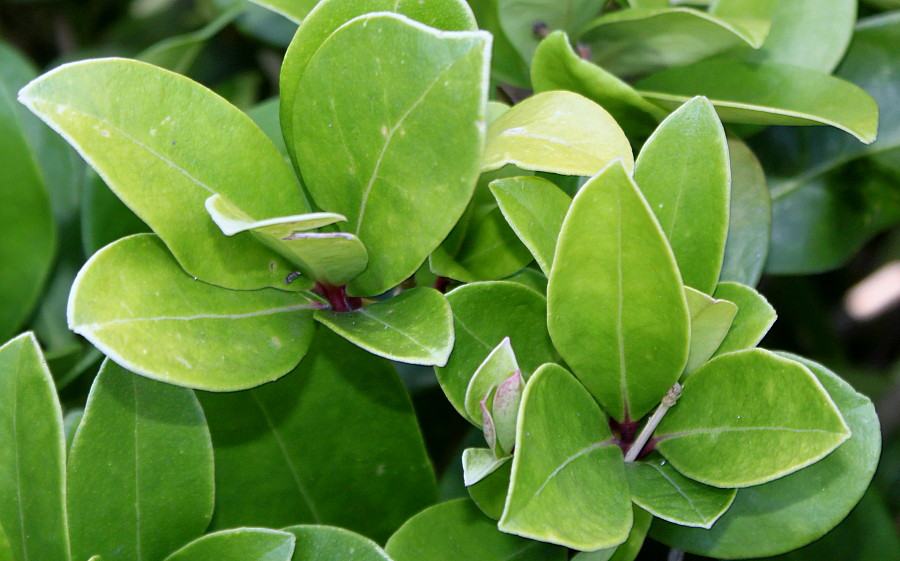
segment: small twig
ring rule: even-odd
[[[662,400],[659,406],[647,422],[637,439],[628,451],[625,457],[625,462],[632,462],[636,460],[663,418],[669,409],[674,406],[681,394],[682,387],[679,383],[675,383]]]

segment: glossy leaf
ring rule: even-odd
[[[51,376],[33,334],[26,332],[0,347],[0,498],[0,524],[16,560],[70,561],[65,499],[65,448],[62,415]]]
[[[750,286],[755,286],[761,276],[768,255],[772,221],[771,202],[765,174],[754,153],[741,141],[735,138],[728,138],[731,173],[731,198],[729,214],[728,231],[722,268],[719,281],[740,283]]]
[[[783,354],[793,360],[800,360],[818,378],[838,407],[852,432],[852,437],[825,458],[806,468],[772,482],[739,490],[734,503],[710,530],[655,523],[651,533],[654,538],[674,547],[708,556],[729,558],[774,555],[797,548],[820,537],[841,521],[860,499],[868,486],[877,465],[881,446],[879,423],[872,402],[833,373],[816,363],[790,355]],[[758,539],[764,532],[766,539]]]
[[[465,559],[476,559],[480,561],[564,561],[567,555],[564,549],[535,541],[530,541],[499,532],[494,521],[483,515],[470,500],[460,499],[435,505],[419,513],[406,522],[390,539],[385,548],[390,558],[396,561],[459,561]]]
[[[686,287],[685,292],[688,308],[691,318],[691,333],[689,355],[684,371],[686,375],[691,373],[711,358],[720,346],[732,327],[733,321],[738,311],[737,305],[727,300],[713,298],[696,290]]]
[[[516,234],[531,252],[543,272],[549,276],[560,231],[572,199],[550,181],[537,177],[526,176],[493,181],[490,188],[504,216]]]
[[[522,169],[555,173],[563,175],[592,176],[616,158],[621,158],[629,172],[633,166],[633,157],[628,139],[610,114],[597,104],[573,92],[555,91],[537,94],[516,105],[495,120],[488,128],[482,172],[499,169],[505,165],[512,164]]]
[[[662,457],[655,455],[642,461],[626,463],[629,485],[634,502],[657,517],[684,526],[710,528],[715,522],[730,506],[736,494],[736,490],[711,487],[686,478],[677,471]]]
[[[599,13],[606,3],[602,0],[494,0],[497,2],[499,19],[502,28],[511,43],[526,62],[530,62],[540,40],[533,30],[536,22],[542,22],[551,30],[560,29],[572,34],[578,32],[584,24]]]
[[[811,70],[769,62],[756,64],[720,59],[716,59],[660,72],[638,82],[636,86],[643,96],[664,108],[673,109],[693,96],[700,95],[708,97],[715,107],[721,119],[726,122],[765,125],[828,125],[849,133],[867,145],[875,141],[878,119],[878,106],[874,99],[859,87],[845,80]]]
[[[293,526],[283,529],[295,536],[296,540],[292,560],[299,561],[391,561],[385,552],[375,543],[357,534],[340,528],[324,526],[313,526]]]
[[[688,355],[690,323],[683,287],[673,254],[655,217],[621,163],[613,163],[584,186],[575,198],[563,225],[548,286],[548,326],[555,345],[578,378],[611,416],[617,420],[638,419],[655,406],[681,374]]]
[[[477,179],[483,143],[490,37],[485,32],[442,32],[395,14],[364,15],[342,26],[326,40],[311,59],[299,81],[294,109],[293,144],[306,186],[319,207],[345,215],[349,220],[337,227],[360,238],[369,251],[368,268],[350,284],[352,294],[367,296],[380,294],[411,276],[446,236],[467,206]],[[394,235],[401,224],[405,235]],[[359,75],[369,76],[360,84]]]
[[[557,360],[557,355],[546,329],[547,306],[545,298],[537,292],[519,284],[507,282],[487,282],[461,286],[447,294],[447,299],[452,307],[455,338],[455,345],[446,366],[435,369],[438,380],[449,401],[463,417],[469,419],[465,406],[465,396],[471,377],[490,352],[505,338],[509,336],[512,347],[517,349],[517,361],[523,375],[529,375],[543,363]]]
[[[189,543],[168,557],[165,561],[208,561],[212,559],[219,561],[291,561],[295,539],[291,533],[261,528],[239,528],[209,534]]]
[[[85,264],[75,281],[69,303],[68,317],[70,328],[85,337],[116,362],[132,371],[164,382],[217,391],[227,391],[251,387],[276,379],[294,367],[309,346],[313,333],[312,310],[322,305],[301,294],[274,290],[233,291],[198,282],[185,273],[154,234],[139,234],[115,242],[97,253]]]
[[[491,388],[499,386],[519,370],[515,354],[510,344],[509,337],[506,337],[491,351],[472,376],[467,388],[465,398],[465,411],[477,426],[481,426],[481,409],[479,405],[488,393]]]
[[[483,480],[500,468],[507,462],[512,459],[512,456],[505,456],[498,459],[490,449],[480,448],[469,448],[464,451],[462,458],[464,475],[464,484],[468,487],[476,484]]]
[[[80,560],[97,553],[108,561],[140,559],[148,561],[160,561],[184,544],[202,535],[209,524],[213,511],[213,453],[209,430],[199,403],[191,390],[166,384],[135,375],[107,360],[94,382],[68,460],[68,503],[73,557]]]
[[[216,461],[216,516],[213,528],[259,525],[278,527],[301,523],[329,524],[343,527],[377,540],[384,540],[406,519],[435,500],[434,476],[409,399],[392,365],[361,350],[326,329],[320,329],[310,352],[294,371],[278,381],[249,391],[233,393],[199,393],[212,435]]]
[[[537,370],[526,387],[517,434],[509,493],[499,527],[503,531],[580,550],[593,550],[617,545],[625,541],[632,524],[632,512],[621,450],[614,442],[606,417],[592,397],[576,379],[560,366],[548,364]]]
[[[582,33],[578,39],[591,47],[593,61],[611,73],[621,76],[634,76],[674,66],[680,66],[700,60],[740,45],[760,46],[766,37],[770,25],[768,20],[720,18],[692,8],[675,7],[659,9],[629,9],[609,13],[593,21]]]
[[[716,351],[716,355],[755,347],[763,338],[774,323],[777,317],[775,310],[762,295],[752,288],[736,283],[719,283],[714,294],[715,299],[726,300],[735,304],[738,308],[728,333]]]
[[[748,487],[777,479],[814,463],[827,455],[850,436],[850,431],[832,400],[815,376],[804,366],[759,348],[722,355],[698,370],[686,381],[681,398],[660,423],[655,435],[658,440],[657,448],[678,471],[696,481],[720,487]]]
[[[667,117],[646,142],[636,162],[634,177],[649,205],[655,214],[677,260],[684,284],[706,293],[712,293],[717,283],[722,264],[728,228],[731,179],[728,151],[724,130],[711,104],[706,99],[698,97],[687,102]]]
[[[446,364],[454,342],[454,333],[451,309],[445,297],[434,289],[420,287],[407,290],[392,298],[369,305],[350,312],[336,312],[328,310],[319,310],[315,315],[316,319],[349,341],[374,354],[397,361],[428,366]]]
[[[283,279],[291,270],[285,261],[246,235],[233,238],[224,237],[207,215],[202,203],[212,194],[222,194],[249,215],[259,219],[308,211],[293,172],[271,143],[247,116],[207,89],[182,76],[134,60],[102,59],[66,64],[28,84],[20,93],[19,99],[76,147],[120,198],[160,236],[187,272],[207,282],[236,289],[253,289],[269,286],[284,287]],[[147,101],[121,104],[123,98]]]

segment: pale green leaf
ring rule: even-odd
[[[282,238],[297,233],[315,229],[339,222],[346,221],[346,217],[336,213],[322,212],[309,213],[298,215],[268,218],[263,220],[254,220],[239,208],[221,195],[217,194],[207,199],[204,204],[211,218],[227,237],[246,231],[259,231],[274,237]]]
[[[691,320],[691,333],[689,355],[684,371],[685,376],[690,374],[713,356],[729,332],[738,311],[737,305],[727,300],[713,298],[690,287],[685,287],[686,298]]]
[[[107,359],[95,380],[69,456],[67,505],[69,514],[73,557],[80,560],[97,553],[108,561],[160,561],[184,544],[202,535],[209,524],[213,511],[213,453],[209,430],[199,403],[191,390],[151,380],[130,373]]]
[[[575,197],[562,229],[548,286],[548,325],[555,345],[578,378],[611,416],[617,420],[637,420],[654,407],[680,376],[688,356],[690,322],[683,287],[673,254],[655,217],[621,163],[617,161],[590,180]]]
[[[381,547],[364,537],[341,528],[325,526],[299,526],[284,527],[283,531],[293,534],[296,539],[292,561],[391,561]]]
[[[494,520],[499,520],[504,509],[509,486],[512,462],[508,461],[513,456],[506,456],[501,465],[494,471],[476,483],[466,488],[470,496],[482,512]]]
[[[827,455],[850,437],[850,431],[833,401],[816,377],[804,366],[761,349],[752,349],[722,355],[694,372],[684,385],[682,396],[661,422],[655,434],[657,448],[678,471],[696,481],[720,487],[748,487],[777,479],[814,463]]]
[[[585,23],[598,15],[606,3],[606,0],[493,0],[496,1],[500,25],[503,31],[522,58],[527,62],[531,61],[535,50],[541,40],[534,31],[535,24],[541,22],[551,30],[561,29],[573,35],[578,32]]]
[[[623,131],[609,113],[597,104],[575,93],[562,91],[554,91],[537,94],[516,105],[489,125],[481,172],[495,170],[511,163],[522,169],[568,175],[592,176],[612,161],[620,157],[629,172],[633,167],[633,157],[630,145]]]
[[[727,300],[737,305],[737,311],[727,335],[715,352],[716,355],[755,347],[763,338],[774,323],[777,317],[775,310],[762,295],[752,288],[737,283],[725,282],[718,285],[714,294],[715,299]]]
[[[85,337],[116,362],[132,371],[164,382],[217,391],[229,391],[251,387],[276,379],[293,368],[308,348],[313,334],[312,312],[323,305],[301,294],[270,289],[254,291],[232,291],[197,281],[185,274],[157,236],[150,234],[138,234],[113,243],[97,253],[85,264],[75,281],[69,303],[68,318],[70,328]]]
[[[463,453],[462,458],[464,478],[464,484],[468,487],[477,484],[500,468],[513,457],[511,456],[505,456],[498,459],[490,449],[480,448],[466,448]]]
[[[231,530],[226,530],[206,535],[189,543],[168,557],[165,561],[209,561],[214,559],[218,561],[291,561],[295,540],[291,533],[261,528],[239,528]]]
[[[392,298],[348,312],[338,312],[319,309],[314,318],[353,343],[375,354],[389,359],[412,364],[445,366],[454,342],[454,332],[451,309],[445,297],[435,289],[420,287],[407,290]]]
[[[509,494],[499,526],[503,531],[580,550],[593,550],[617,545],[625,541],[632,524],[632,511],[621,449],[615,443],[606,417],[592,397],[565,368],[548,363],[537,370],[526,386],[517,434]]]
[[[641,550],[650,525],[654,517],[648,512],[633,504],[633,524],[627,540],[621,545],[589,552],[581,552],[573,557],[571,561],[633,561]]]
[[[519,370],[515,354],[511,346],[509,337],[505,337],[488,355],[474,373],[468,385],[465,396],[465,408],[468,415],[477,426],[481,426],[481,411],[480,404],[491,388],[499,386]]]

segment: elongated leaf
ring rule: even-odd
[[[661,422],[655,434],[658,441],[657,448],[678,471],[694,480],[720,487],[748,487],[777,479],[817,462],[850,437],[850,431],[832,400],[814,375],[804,366],[759,348],[722,355],[695,372],[686,383],[680,400]]]
[[[720,283],[714,294],[715,298],[729,301],[735,304],[738,308],[728,333],[714,354],[719,355],[729,352],[752,348],[759,343],[774,323],[777,317],[775,310],[762,295],[752,288],[736,283]]]
[[[515,374],[519,369],[514,352],[510,344],[510,340],[507,336],[488,355],[472,376],[467,388],[465,398],[465,408],[468,415],[477,426],[481,426],[481,411],[479,404],[485,397],[492,387],[496,387]]]
[[[287,18],[296,23],[301,23],[304,19],[315,7],[319,0],[249,0],[282,15]]]
[[[324,526],[293,526],[283,529],[295,536],[296,540],[292,560],[297,561],[391,561],[385,552],[375,543],[357,534],[340,528]]]
[[[320,329],[310,352],[294,371],[277,382],[240,393],[199,393],[212,433],[216,462],[216,528],[256,525],[279,527],[301,523],[338,525],[380,541],[385,539],[407,518],[436,500],[434,477],[410,402],[392,365],[350,344],[326,329]]]
[[[549,172],[564,175],[594,175],[614,159],[621,158],[629,172],[634,165],[630,145],[624,133],[609,113],[593,102],[573,92],[555,91],[538,94],[518,104],[496,119],[489,127],[482,168],[482,172],[498,169],[508,164],[513,164],[522,169]]]
[[[240,528],[238,529],[221,531],[204,536],[186,545],[168,557],[166,561],[208,561],[212,559],[219,561],[291,561],[295,540],[294,535],[288,532],[259,528]]]
[[[599,14],[605,3],[603,0],[496,0],[499,19],[502,29],[520,55],[527,62],[531,61],[540,39],[533,29],[538,22],[545,24],[551,30],[561,29],[574,35],[588,21]]]
[[[481,561],[564,561],[567,555],[564,549],[534,541],[529,541],[500,532],[492,519],[486,518],[470,500],[460,499],[435,505],[419,513],[406,522],[390,539],[385,548],[389,556],[395,561],[459,561],[463,559],[477,559]]]
[[[732,181],[727,240],[722,268],[719,281],[740,283],[750,286],[756,286],[762,273],[768,255],[772,221],[771,202],[765,174],[755,155],[743,142],[736,138],[728,138],[728,145]]]
[[[787,358],[800,361],[818,378],[838,407],[852,432],[852,437],[824,459],[804,469],[772,482],[739,490],[734,503],[710,530],[655,523],[652,533],[654,538],[675,547],[707,556],[730,558],[774,555],[795,549],[820,537],[840,522],[860,499],[868,486],[877,465],[881,447],[881,435],[877,416],[870,400],[856,391],[832,372],[817,363],[791,355],[783,354]],[[768,537],[764,540],[756,539],[763,532]]]
[[[379,356],[406,363],[427,365],[445,365],[454,344],[454,333],[451,309],[445,297],[434,289],[420,287],[408,290],[393,298],[349,312],[336,312],[328,310],[320,310],[314,315],[317,320],[351,342]]]
[[[614,442],[606,417],[588,392],[563,367],[548,363],[537,370],[526,387],[517,434],[509,494],[499,526],[503,531],[580,550],[593,550],[617,545],[625,541],[632,524],[632,512],[621,450]]]
[[[205,44],[225,27],[231,23],[244,11],[245,5],[241,3],[234,3],[217,17],[200,29],[184,34],[167,38],[153,45],[139,54],[137,58],[144,62],[167,69],[180,74],[187,74],[201,53]]]
[[[512,459],[512,456],[505,456],[498,459],[490,449],[480,448],[469,448],[464,451],[462,458],[464,478],[464,484],[468,487],[478,483],[502,467],[507,462]]]
[[[246,235],[228,239],[206,215],[203,203],[210,195],[220,193],[255,219],[308,211],[299,189],[297,179],[272,144],[247,116],[207,89],[179,75],[134,60],[104,59],[66,64],[32,82],[19,93],[19,100],[73,144],[123,201],[154,229],[189,273],[211,283],[231,288],[252,289],[268,286],[284,287],[283,278],[292,270],[284,260]],[[136,101],[126,104],[120,102],[124,97]]]
[[[685,291],[689,311],[691,318],[691,333],[689,355],[684,371],[686,375],[691,373],[712,357],[729,332],[738,309],[737,305],[727,300],[713,298],[686,286]]]
[[[673,109],[691,97],[701,95],[708,97],[715,107],[721,119],[726,122],[768,125],[828,125],[849,133],[867,145],[875,141],[878,119],[878,106],[874,99],[862,89],[847,81],[814,71],[770,62],[754,64],[721,59],[716,59],[660,72],[638,82],[636,86],[643,96],[665,108]]]
[[[62,415],[51,376],[33,334],[26,332],[0,347],[0,499],[0,523],[16,561],[40,560],[53,561],[70,561],[69,542],[65,505],[65,448]]]
[[[160,561],[184,544],[202,535],[209,524],[213,511],[213,453],[209,430],[199,403],[191,390],[155,381],[130,373],[107,359],[94,382],[68,461],[68,500],[73,558],[84,559],[95,553],[110,561],[140,559],[148,561]]]
[[[610,415],[617,420],[638,419],[655,406],[680,375],[687,359],[690,323],[683,287],[674,257],[652,212],[621,163],[614,163],[587,183],[574,199],[562,229],[548,287],[548,326],[555,345],[579,379]]]
[[[344,216],[334,213],[322,212],[308,213],[299,215],[269,218],[264,220],[254,220],[234,204],[217,193],[205,201],[205,206],[210,216],[226,236],[230,236],[247,231],[259,231],[274,237],[282,238],[300,232],[311,230],[346,220]]]
[[[509,336],[512,347],[517,349],[517,361],[523,375],[529,375],[543,363],[559,360],[546,329],[547,306],[545,298],[537,292],[519,284],[507,282],[486,282],[461,286],[449,293],[447,297],[453,312],[455,345],[446,366],[435,369],[438,380],[446,396],[461,415],[469,420],[465,407],[465,396],[471,377],[490,352],[505,338]]]
[[[85,265],[73,284],[68,313],[69,327],[85,337],[116,362],[134,372],[165,382],[217,391],[226,391],[252,387],[278,378],[294,367],[309,346],[313,333],[312,310],[322,305],[301,294],[274,290],[233,291],[198,282],[185,273],[154,234],[138,234],[113,243],[94,255]]]
[[[543,178],[527,176],[493,181],[490,188],[504,216],[516,234],[531,252],[544,273],[549,275],[555,253],[559,233],[572,199],[551,182]]]
[[[692,63],[740,45],[761,46],[769,29],[769,21],[760,19],[743,19],[721,18],[690,8],[675,7],[659,9],[630,9],[609,13],[593,21],[582,33],[578,39],[591,47],[593,61],[606,70],[620,76],[633,76],[671,67]]]
[[[725,132],[712,106],[706,98],[698,97],[687,102],[667,117],[646,142],[636,162],[634,177],[665,233],[679,266],[684,284],[706,293],[712,293],[716,285],[722,265],[728,227],[731,175]]]
[[[349,217],[339,228],[359,237],[371,253],[367,268],[349,287],[355,295],[377,295],[409,278],[445,237],[465,209],[476,183],[483,143],[490,36],[483,32],[441,32],[395,14],[377,14],[356,18],[333,33],[310,60],[297,87],[292,140],[307,188],[319,206]],[[403,227],[404,236],[394,235],[399,224]],[[370,76],[362,85],[358,80],[360,75]],[[440,127],[444,134],[433,134]]]

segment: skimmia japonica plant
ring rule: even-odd
[[[831,125],[846,152],[875,140],[878,105],[865,91],[823,69],[795,68],[764,52],[777,50],[790,12],[722,0],[706,11],[649,1],[596,16],[607,2],[572,2],[565,20],[557,3],[443,0],[323,0],[310,11],[287,2],[261,2],[301,22],[281,67],[277,127],[263,127],[220,96],[182,75],[136,59],[106,58],[65,64],[29,82],[18,94],[19,101],[69,143],[152,232],[122,237],[93,254],[73,281],[67,309],[68,325],[106,355],[81,415],[64,416],[35,336],[23,334],[0,348],[0,434],[7,445],[0,455],[0,522],[12,560],[204,560],[632,560],[648,537],[679,550],[729,559],[776,555],[809,544],[836,526],[861,499],[879,462],[880,434],[873,405],[836,374],[804,357],[757,347],[777,318],[773,306],[756,290],[771,239],[769,193],[760,163],[737,132],[762,125]],[[408,396],[390,361],[431,367],[451,406],[484,435],[484,445],[463,450],[461,479],[471,498],[438,504],[434,474]],[[689,31],[705,40],[663,53],[640,48]],[[520,101],[509,85],[535,91]],[[839,106],[820,101],[821,92],[841,99]],[[899,28],[897,17],[870,28]],[[779,96],[760,95],[777,83]]]

